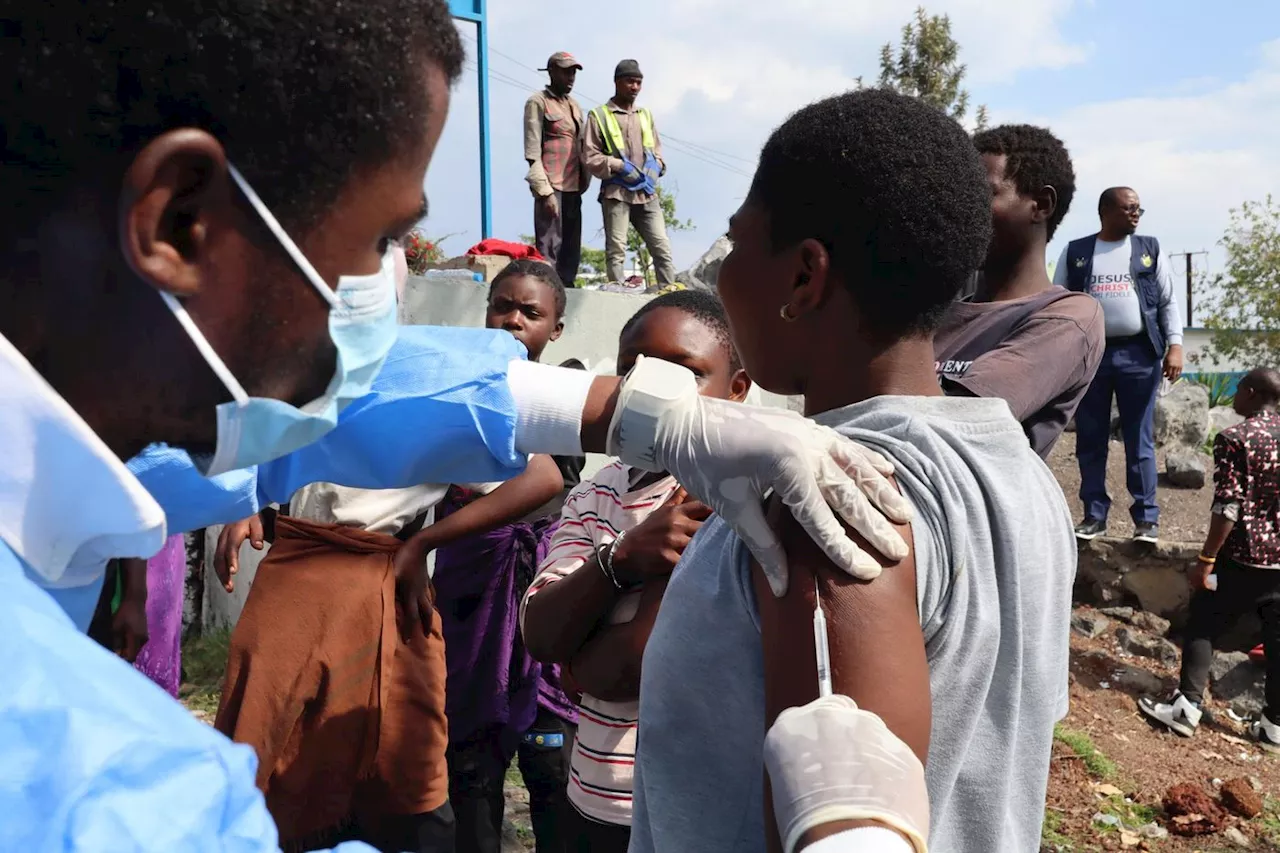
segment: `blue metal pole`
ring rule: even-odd
[[[487,18],[484,0],[475,0],[477,17],[477,52],[479,119],[481,213],[482,236],[485,240],[492,236],[492,206],[490,144],[489,85],[487,70],[488,59],[487,32]]]

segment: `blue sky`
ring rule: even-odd
[[[1229,207],[1280,190],[1280,3],[1270,0],[1207,3],[1182,0],[941,0],[926,4],[928,11],[949,14],[966,63],[973,102],[988,104],[994,122],[1029,121],[1051,127],[1066,141],[1075,161],[1080,193],[1050,253],[1055,258],[1063,240],[1094,231],[1096,194],[1111,183],[1135,185],[1148,212],[1142,231],[1160,237],[1166,253],[1213,248],[1227,224]],[[849,87],[856,76],[876,77],[879,47],[911,17],[916,0],[649,0],[649,34],[612,38],[616,17],[586,0],[544,0],[537,4],[490,0],[491,122],[496,236],[513,239],[532,230],[532,203],[527,189],[520,134],[523,101],[543,80],[536,70],[554,50],[569,49],[585,64],[575,93],[586,107],[612,93],[611,70],[619,58],[636,58],[647,73],[641,100],[653,110],[660,134],[667,136],[668,186],[676,190],[680,215],[693,220],[697,230],[672,236],[678,267],[685,268],[717,237],[746,191],[755,156],[765,137],[789,112],[809,101]],[[474,70],[468,70],[455,93],[449,121],[428,178],[432,236],[451,235],[444,247],[458,253],[479,239],[477,102]],[[593,190],[584,206],[584,238],[589,245],[604,246]],[[1212,272],[1222,265],[1217,250],[1204,262]],[[462,25],[466,44],[474,50],[473,27]]]

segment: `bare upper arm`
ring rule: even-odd
[[[929,672],[917,607],[914,547],[900,564],[886,563],[882,576],[871,582],[859,582],[838,571],[787,511],[771,511],[789,561],[791,583],[783,599],[774,599],[759,567],[753,564],[753,578],[761,624],[764,658],[767,725],[784,709],[805,704],[818,696],[813,624],[815,579],[821,585],[822,602],[827,619],[834,691],[854,698],[860,707],[873,712],[924,761],[927,756],[931,718]],[[900,526],[907,543],[912,543],[909,526]],[[865,541],[851,532],[860,545],[870,551]]]

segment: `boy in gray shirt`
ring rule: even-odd
[[[739,853],[779,849],[762,763],[763,736],[778,712],[818,696],[812,627],[815,583],[828,616],[834,688],[875,713],[924,760],[932,808],[930,850],[1017,853],[1038,849],[1054,722],[1066,713],[1070,594],[1076,560],[1069,515],[1061,491],[1002,399],[943,398],[934,373],[933,330],[987,250],[991,226],[990,191],[972,143],[959,125],[924,104],[886,91],[864,90],[821,101],[794,115],[767,141],[747,200],[730,222],[735,249],[724,261],[718,283],[744,363],[756,382],[776,393],[805,395],[808,415],[882,452],[896,463],[898,485],[917,512],[908,534],[913,554],[869,583],[837,577],[826,555],[807,545],[794,520],[776,513],[791,571],[789,590],[776,599],[734,533],[715,518],[700,531],[674,573],[642,663],[640,760],[636,769],[632,851]]]

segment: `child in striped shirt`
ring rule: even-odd
[[[630,839],[632,774],[635,760],[641,659],[669,576],[685,547],[711,511],[688,497],[670,475],[655,474],[614,462],[572,491],[563,508],[560,527],[522,604],[521,625],[527,648],[540,661],[566,664],[582,693],[579,703],[579,726],[572,754],[568,798],[573,807],[567,835],[569,853],[625,853]],[[726,316],[717,296],[704,291],[676,291],[651,300],[626,323],[620,336],[617,372],[623,376],[640,356],[660,358],[689,368],[697,376],[702,395],[741,401],[751,386],[731,341]]]

